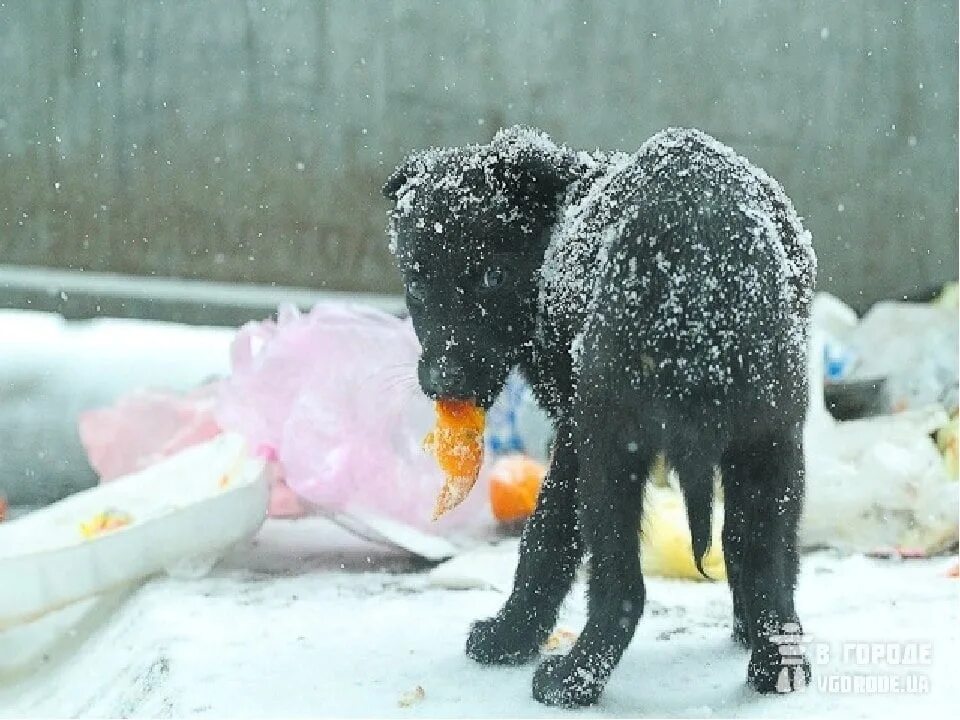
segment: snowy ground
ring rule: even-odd
[[[536,704],[529,695],[533,667],[482,669],[461,652],[469,622],[494,612],[503,599],[513,568],[517,544],[509,541],[432,570],[404,556],[358,541],[323,521],[269,521],[255,542],[236,550],[207,577],[197,580],[158,578],[137,589],[0,636],[0,716],[163,717],[387,716],[406,717],[545,717],[562,713]],[[957,708],[956,678],[960,663],[957,628],[958,581],[945,577],[951,558],[895,563],[817,553],[804,559],[798,603],[808,634],[828,652],[827,664],[815,664],[816,675],[921,675],[929,690],[910,694],[853,694],[813,687],[791,697],[759,697],[744,686],[746,654],[729,641],[730,602],[724,585],[650,579],[646,612],[635,639],[598,706],[579,712],[584,716],[833,716],[840,717],[953,715]],[[860,665],[842,655],[844,642],[932,643],[932,663],[908,668],[876,662]],[[76,620],[77,624],[36,668],[13,668],[49,640],[50,633]],[[562,611],[561,627],[577,630],[585,610],[581,585]],[[420,686],[424,697],[404,708],[399,701]]]

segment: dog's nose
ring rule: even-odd
[[[430,365],[426,373],[426,385],[425,389],[428,393],[441,397],[459,397],[465,394],[466,374],[463,366],[453,360],[442,363],[434,363]]]
[[[465,373],[463,367],[458,363],[451,361],[442,364],[435,364],[430,368],[429,373],[431,384],[439,388],[453,387],[462,385],[465,379]]]

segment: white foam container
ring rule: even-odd
[[[120,587],[197,558],[209,564],[233,544],[254,534],[265,519],[269,493],[263,462],[249,457],[241,437],[228,433],[174,455],[149,468],[74,495],[45,508],[0,525],[0,631],[33,620],[76,601]],[[86,540],[80,532],[80,524],[106,509],[120,510],[133,516],[131,524]]]

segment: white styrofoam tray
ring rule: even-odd
[[[262,461],[250,458],[240,437],[229,433],[186,450],[144,470],[76,494],[47,507],[0,526],[0,631],[35,619],[78,600],[120,587],[196,558],[211,562],[234,543],[255,533],[265,519],[269,490]],[[120,510],[132,516],[131,524],[86,540],[80,531],[80,524],[106,509]]]

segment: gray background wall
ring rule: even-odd
[[[383,178],[409,147],[487,140],[501,124],[532,123],[573,146],[634,148],[656,130],[670,124],[697,125],[744,153],[781,180],[813,232],[821,261],[820,285],[861,308],[879,297],[918,292],[957,276],[957,4],[951,1],[667,2],[503,1],[420,2],[187,0],[23,0],[0,4],[0,263],[380,291],[397,288],[383,238],[385,204],[377,192]]]

